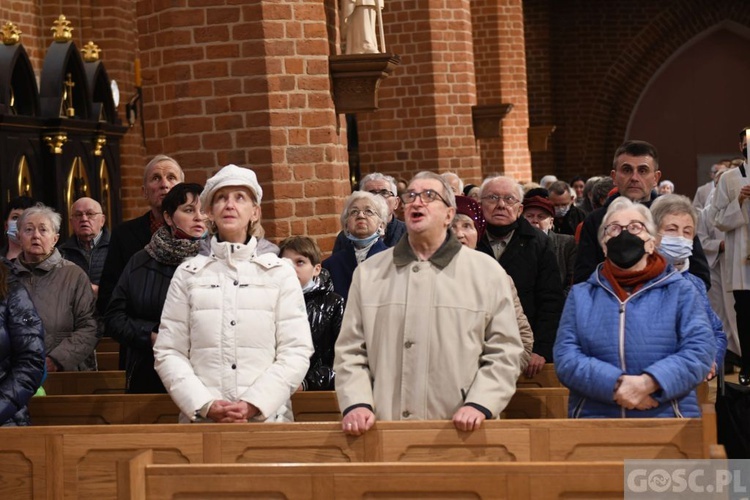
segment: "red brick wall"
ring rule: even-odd
[[[551,78],[554,85],[552,102],[547,102],[549,94],[542,85],[529,87],[532,124],[546,121],[551,115],[558,128],[554,136],[554,156],[557,166],[557,174],[568,178],[576,174],[595,175],[610,171],[612,153],[624,139],[628,121],[640,95],[652,77],[666,61],[690,39],[723,20],[730,19],[750,28],[750,3],[743,0],[684,0],[678,1],[634,0],[626,2],[602,2],[595,0],[574,0],[563,2],[539,0],[524,0],[525,11],[537,13],[526,18],[527,31],[536,34],[526,47],[530,81],[537,79],[535,71],[539,71],[541,80],[545,78],[544,58],[549,57]],[[545,48],[544,15],[550,20]]]
[[[401,56],[401,64],[381,85],[379,95],[380,108],[377,112],[358,115],[359,141],[362,174],[377,171],[408,179],[419,170],[454,171],[468,181],[477,181],[480,177],[479,157],[473,134],[471,107],[476,103],[470,1],[408,0],[387,0],[383,14],[387,51]]]
[[[137,3],[139,38],[143,71],[149,155],[164,152],[175,156],[191,178],[201,182],[226,163],[253,166],[264,189],[263,221],[270,238],[279,239],[291,234],[319,235],[322,249],[330,249],[339,226],[338,214],[347,191],[346,149],[341,138],[346,131],[333,109],[328,72],[330,6],[315,0],[291,1],[260,1],[230,5],[221,0],[141,1]]]
[[[472,5],[472,16],[477,89],[477,105],[511,103],[514,107],[501,122],[501,138],[480,140],[482,168],[484,174],[500,173],[511,176],[520,181],[528,181],[531,176],[530,156],[528,151],[527,130],[529,125],[524,30],[524,16],[522,0],[473,0]]]

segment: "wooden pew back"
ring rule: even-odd
[[[53,395],[32,399],[29,405],[33,425],[70,425],[176,423],[179,411],[169,396],[165,394],[102,394],[98,395],[57,396]],[[568,391],[562,388],[533,389],[518,389],[501,417],[510,419],[527,418],[563,418],[567,417]],[[328,421],[336,421],[341,419],[335,394],[332,390],[322,392],[301,392],[293,395],[292,403],[295,420],[299,422]],[[65,377],[58,377],[57,391],[64,383]]]
[[[207,465],[154,465],[151,453],[146,451],[119,465],[119,500],[162,500],[178,498],[246,498],[255,496],[307,500],[390,498],[466,498],[528,500],[542,498],[620,498],[624,493],[624,462],[536,463],[469,463],[461,462],[434,464],[417,463],[411,464],[381,463],[377,464]]]
[[[107,499],[116,497],[116,470],[118,461],[131,458],[142,449],[153,449],[154,462],[159,464],[242,463],[272,463],[451,462],[493,462],[592,461],[667,458],[708,458],[710,445],[716,444],[715,420],[708,406],[702,419],[505,420],[485,422],[480,430],[470,433],[456,431],[450,422],[378,422],[366,435],[356,438],[343,435],[339,423],[157,425],[73,426],[0,429],[0,480],[5,498],[21,499],[44,498],[58,499],[87,498]]]
[[[95,372],[61,372],[49,373],[44,385],[46,392],[51,395],[81,395],[125,393],[125,371],[116,369],[114,354],[118,353],[116,349],[112,352],[112,339],[103,338],[97,347],[97,354],[100,360],[99,371]],[[554,365],[546,364],[538,375],[532,378],[528,378],[524,375],[520,376],[517,383],[517,388],[559,388],[563,387],[557,378],[554,369]],[[113,368],[104,370],[108,366]],[[105,350],[101,349],[103,344]]]

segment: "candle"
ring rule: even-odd
[[[750,128],[745,129],[745,143],[746,145],[750,145]],[[750,165],[750,161],[747,159],[750,158],[750,154],[746,154],[745,161],[745,165]]]
[[[135,87],[139,88],[142,86],[141,71],[141,65],[140,58],[136,58],[135,61],[134,67],[135,75]]]

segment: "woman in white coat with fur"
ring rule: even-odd
[[[199,255],[181,264],[173,277],[164,307],[158,336],[154,347],[155,367],[169,394],[181,410],[180,422],[205,422],[292,421],[290,396],[300,385],[306,373],[313,348],[303,295],[293,269],[273,254],[256,254],[257,239],[252,236],[254,225],[259,223],[262,190],[253,171],[233,165],[227,165],[208,181],[200,199],[214,230],[210,255]]]

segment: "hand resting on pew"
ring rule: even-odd
[[[376,418],[373,412],[369,408],[363,407],[357,407],[346,413],[342,420],[342,428],[345,434],[356,436],[359,436],[363,434],[372,427],[375,422]]]

